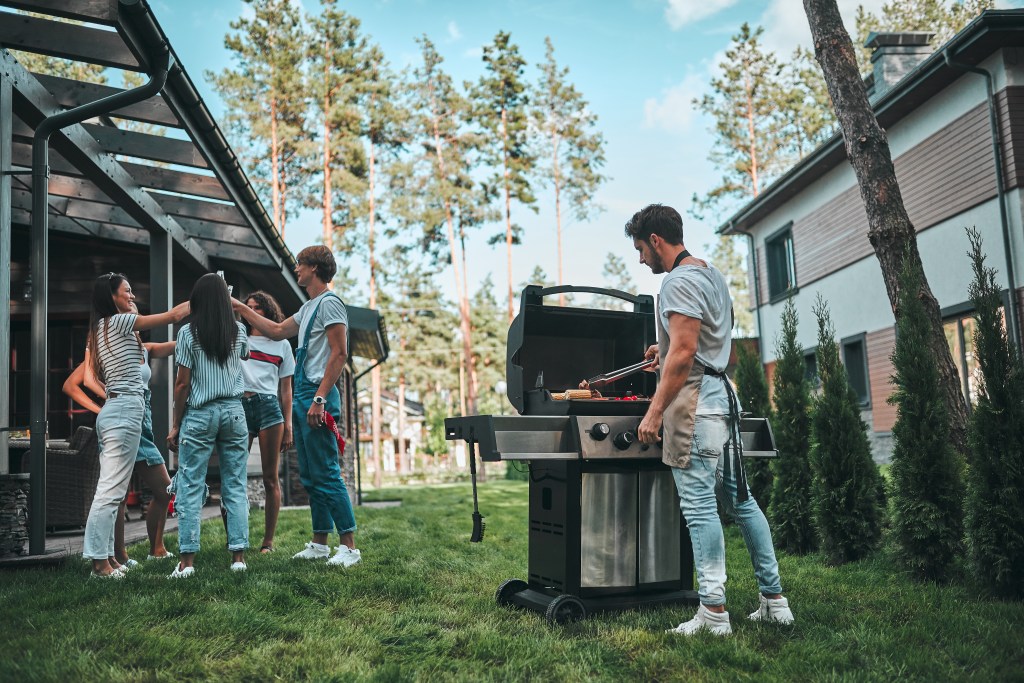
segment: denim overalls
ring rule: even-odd
[[[335,530],[340,535],[356,530],[356,524],[351,503],[339,464],[338,444],[332,432],[325,427],[313,428],[307,423],[307,414],[319,387],[319,383],[313,383],[306,378],[304,367],[313,326],[323,299],[314,308],[308,322],[302,345],[297,349],[293,396],[293,431],[298,460],[300,479],[309,496],[311,510],[313,533],[330,533]],[[338,422],[341,418],[341,405],[340,394],[336,386],[332,386],[326,397],[325,412],[330,413]],[[332,296],[341,300],[337,295],[329,292],[324,297]]]

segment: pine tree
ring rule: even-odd
[[[763,366],[758,353],[744,344],[737,344],[738,361],[734,376],[738,397],[744,411],[756,417],[763,417],[772,422],[772,412],[768,386]],[[762,510],[767,511],[770,505],[773,480],[771,469],[771,460],[759,458],[745,458],[744,464],[750,489]]]
[[[751,297],[745,255],[737,248],[744,238],[737,235],[720,235],[718,241],[708,251],[708,259],[725,277],[733,303],[733,336],[750,336],[754,334],[753,314],[751,309],[753,305]]]
[[[528,87],[523,78],[524,61],[509,33],[502,31],[497,34],[493,44],[484,47],[483,56],[486,72],[472,89],[471,98],[475,103],[474,117],[487,138],[485,159],[494,172],[489,181],[490,193],[501,196],[504,201],[505,231],[492,238],[491,243],[504,242],[506,246],[508,279],[508,322],[514,317],[514,297],[512,277],[512,246],[521,242],[521,227],[512,222],[512,200],[536,211],[536,201],[531,184],[536,162],[535,155],[530,151],[529,100]]]
[[[610,288],[632,294],[637,294],[637,286],[630,275],[624,259],[613,252],[608,252],[602,271],[606,286]],[[611,297],[600,297],[595,301],[595,305],[606,307],[610,310],[620,310],[624,311],[633,309],[633,305],[624,300]]]
[[[11,50],[12,54],[22,66],[32,73],[50,75],[73,80],[103,85],[107,84],[106,67],[96,64],[50,56],[32,52],[17,50]],[[84,22],[23,10],[16,10],[16,13],[52,21],[81,25]]]
[[[948,576],[950,568],[961,546],[963,527],[962,505],[963,461],[950,442],[948,413],[944,399],[939,389],[939,378],[935,360],[925,344],[928,322],[923,306],[916,295],[919,290],[918,274],[906,267],[901,277],[900,292],[901,315],[897,324],[896,344],[892,359],[895,370],[893,381],[896,388],[888,402],[898,406],[898,418],[893,428],[894,446],[892,457],[890,506],[892,526],[900,557],[917,577],[929,580],[940,580]]]
[[[541,66],[541,80],[536,90],[533,113],[535,122],[542,134],[539,138],[541,150],[537,158],[546,158],[549,164],[540,168],[554,190],[555,200],[558,272],[557,283],[563,286],[562,215],[562,202],[564,198],[573,217],[578,221],[584,221],[601,209],[594,199],[597,189],[607,179],[599,172],[605,161],[603,136],[596,129],[597,115],[588,109],[588,103],[568,80],[568,68],[560,68],[555,60],[552,39],[545,37],[546,59]],[[565,295],[559,295],[559,305],[566,305]]]
[[[817,366],[822,385],[812,409],[812,446],[810,460],[814,477],[812,491],[815,525],[818,531],[821,548],[830,564],[842,564],[863,558],[876,548],[881,536],[884,492],[881,476],[872,459],[866,424],[861,419],[859,401],[849,384],[846,372],[841,362],[827,305],[819,293],[814,308],[818,326]]]
[[[1008,342],[1001,309],[1001,288],[997,283],[994,269],[986,267],[979,233],[972,229],[969,233],[974,275],[969,291],[976,310],[975,347],[982,373],[981,390],[970,422],[969,439],[971,454],[968,469],[968,491],[966,509],[967,544],[976,575],[993,594],[1016,600],[1024,597],[1024,483],[1024,368],[1020,355]]]
[[[817,547],[810,501],[812,478],[809,461],[810,425],[810,388],[806,375],[803,352],[797,341],[798,316],[792,298],[786,304],[781,318],[782,334],[776,341],[776,364],[774,378],[775,419],[773,426],[780,457],[773,463],[773,489],[770,497],[769,514],[772,523],[773,537],[778,547],[793,553],[808,553]]]

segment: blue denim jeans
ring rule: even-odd
[[[751,558],[761,594],[782,593],[779,574],[769,524],[752,495],[741,503],[737,502],[736,468],[731,466],[728,478],[723,476],[723,449],[730,433],[726,416],[698,416],[695,423],[691,449],[691,463],[689,469],[672,468],[673,475],[681,501],[681,509],[690,534],[697,576],[699,600],[707,606],[725,605],[726,565],[724,535],[715,500],[721,500],[724,508],[737,522]]]
[[[153,424],[151,404],[151,394],[148,388],[144,395],[145,404],[140,443],[136,460],[137,463],[142,462],[149,466],[160,465],[164,465],[165,463],[163,456],[156,445],[153,430]]]
[[[336,529],[339,535],[356,530],[356,524],[350,498],[341,474],[339,462],[338,442],[331,431],[324,427],[312,428],[307,421],[307,412],[319,387],[298,375],[295,382],[293,405],[293,434],[297,451],[300,479],[309,496],[313,529],[314,533],[330,533]],[[336,387],[332,387],[326,398],[325,408],[336,420],[340,420],[340,395]]]
[[[83,544],[83,558],[101,560],[114,555],[114,527],[119,504],[125,498],[139,448],[144,412],[144,399],[142,393],[119,395],[106,401],[97,417],[96,428],[99,445],[100,473],[95,494],[87,521]]]
[[[182,423],[179,436],[179,468],[175,476],[176,499],[175,506],[178,514],[179,553],[194,553],[200,550],[200,513],[206,491],[205,481],[209,462],[215,448],[219,454],[221,494],[227,514],[228,549],[243,550],[248,547],[248,521],[249,507],[246,484],[246,465],[248,457],[248,438],[244,412],[239,398],[216,399],[198,408],[188,408]]]

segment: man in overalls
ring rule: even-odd
[[[684,246],[681,215],[669,206],[649,205],[626,222],[625,231],[639,253],[641,262],[657,274],[665,273],[658,301],[658,344],[646,350],[648,360],[656,357],[661,379],[637,434],[642,443],[662,442],[664,463],[671,467],[692,544],[700,604],[696,616],[668,632],[690,636],[704,629],[719,636],[732,633],[725,595],[726,572],[724,535],[716,504],[717,497],[738,523],[752,560],[761,595],[758,609],[749,616],[750,620],[792,623],[794,617],[782,592],[769,524],[748,489],[734,439],[738,443],[739,403],[725,372],[731,351],[732,303],[724,275],[710,264],[691,255]]]
[[[234,310],[269,339],[280,340],[298,335],[301,344],[297,351],[293,393],[293,425],[301,482],[309,495],[312,520],[312,539],[303,550],[294,555],[294,559],[317,560],[326,559],[328,565],[350,567],[360,562],[361,555],[354,543],[355,519],[350,499],[339,466],[339,443],[328,425],[341,421],[340,395],[336,386],[347,361],[348,337],[347,311],[341,299],[327,288],[337,271],[334,255],[327,246],[315,245],[299,251],[295,268],[298,284],[306,289],[310,298],[295,315],[278,324],[264,318],[240,301],[233,300]],[[335,530],[339,534],[339,545],[332,557],[328,535]]]

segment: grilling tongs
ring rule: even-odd
[[[601,374],[587,380],[586,381],[589,388],[601,387],[644,370],[648,368],[655,363],[657,359],[646,359],[638,363],[616,370]]]

